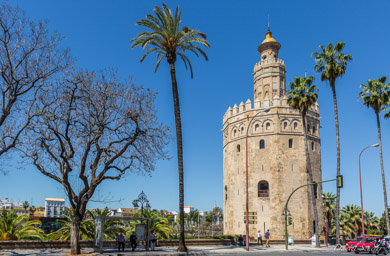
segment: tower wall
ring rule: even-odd
[[[284,227],[285,221],[282,213],[288,197],[293,190],[299,186],[308,183],[308,179],[302,121],[300,113],[289,106],[285,92],[285,62],[277,58],[280,45],[267,32],[267,38],[259,47],[262,60],[254,66],[254,104],[249,99],[245,104],[241,102],[240,106],[229,107],[223,118],[223,172],[224,206],[224,233],[232,235],[245,234],[246,172],[246,152],[248,156],[248,199],[250,216],[249,233],[250,237],[254,239],[258,230],[264,234],[265,230],[269,229],[273,239],[284,239]],[[290,200],[288,208],[292,216],[293,224],[288,227],[289,235],[297,239],[309,239],[314,233],[314,216],[312,206],[310,187],[304,187],[296,192]],[[319,107],[317,103],[310,110],[307,116],[307,122],[309,155],[311,162],[314,181],[321,181],[321,163]],[[319,227],[321,232],[323,226],[322,205],[322,187],[319,183],[317,193],[317,203],[319,218]],[[246,137],[249,143],[246,149]],[[268,184],[268,190],[263,187]]]

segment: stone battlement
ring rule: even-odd
[[[223,124],[228,118],[239,115],[248,111],[255,110],[259,110],[267,108],[276,107],[289,107],[287,100],[288,99],[286,95],[285,95],[281,98],[280,98],[276,95],[273,100],[266,99],[262,102],[258,100],[256,100],[253,105],[250,99],[247,100],[245,104],[241,102],[238,107],[236,103],[233,107],[229,107],[223,117]],[[319,113],[319,107],[318,103],[315,103],[315,104],[310,110],[316,113]]]
[[[263,66],[264,65],[272,64],[276,63],[281,64],[284,66],[285,66],[285,64],[284,60],[280,59],[265,59],[267,60],[263,60],[255,64],[254,68],[255,72],[258,68]]]

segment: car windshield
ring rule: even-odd
[[[375,240],[372,238],[367,238],[366,243],[374,243]]]

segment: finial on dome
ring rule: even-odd
[[[270,27],[269,14],[268,17],[268,32],[270,32]]]

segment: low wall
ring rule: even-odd
[[[51,249],[66,248],[70,248],[70,241],[55,240],[45,241],[33,241],[29,240],[27,241],[0,241],[0,250],[11,249]],[[229,246],[237,244],[234,239],[186,239],[186,246]],[[165,247],[170,246],[178,246],[180,240],[159,240],[157,246]],[[81,248],[92,248],[94,241],[90,240],[81,240],[80,243]],[[103,247],[115,247],[116,243],[114,239],[109,241],[103,241]],[[309,240],[295,240],[294,243],[297,244],[309,244],[312,242]],[[269,244],[283,244],[286,242],[283,240],[271,240]],[[251,242],[252,245],[257,243]],[[265,243],[265,240],[262,241]],[[323,241],[320,242],[323,243]]]

